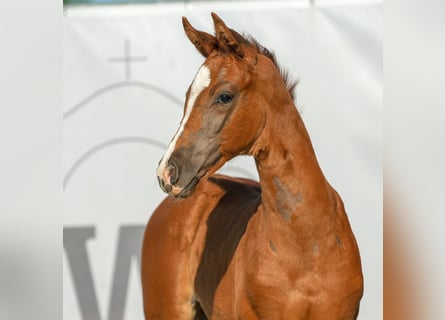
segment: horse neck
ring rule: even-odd
[[[325,234],[324,226],[333,225],[329,221],[333,216],[337,200],[335,193],[326,180],[320,168],[307,131],[299,114],[290,98],[278,107],[280,111],[272,110],[267,116],[267,122],[258,140],[256,147],[255,159],[259,175],[262,192],[262,210],[265,216],[266,224],[270,226],[270,222],[280,225],[284,225],[298,235],[299,239]]]

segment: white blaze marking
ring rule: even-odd
[[[163,178],[163,174],[166,169],[166,165],[171,155],[175,149],[178,138],[182,135],[183,131],[192,111],[194,105],[196,100],[199,95],[210,83],[210,70],[204,64],[198,71],[192,83],[186,108],[185,114],[176,133],[158,167],[157,172],[158,177]]]

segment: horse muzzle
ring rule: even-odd
[[[202,144],[195,144],[188,148],[179,148],[175,150],[165,158],[162,159],[157,170],[157,176],[161,189],[168,194],[178,198],[184,198],[190,196],[193,192],[200,179],[209,172],[213,172],[222,156],[218,149],[218,145],[200,143]]]
[[[164,167],[166,168],[158,168],[158,176],[157,176],[160,188],[166,193],[174,197],[179,198],[185,198],[191,195],[193,192],[202,175],[193,175],[189,178],[181,179],[180,174],[181,175],[180,167],[174,163],[170,163]]]

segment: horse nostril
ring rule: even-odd
[[[168,184],[166,184],[164,180],[159,177],[158,176],[158,180],[160,188],[165,192],[168,193],[172,191],[172,186]]]
[[[178,173],[177,167],[174,163],[170,163],[167,168],[168,174],[170,179],[170,183],[171,185],[175,185],[177,183],[179,174]]]

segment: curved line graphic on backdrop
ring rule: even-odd
[[[70,168],[64,177],[63,182],[63,189],[65,190],[74,175],[84,163],[88,160],[94,155],[103,150],[108,148],[123,144],[134,143],[138,143],[157,147],[164,150],[168,147],[165,144],[153,139],[142,137],[118,137],[120,138],[111,139],[101,143],[97,145],[90,149],[77,159],[74,163]],[[240,173],[246,177],[253,179],[252,173],[245,169],[237,166],[230,166],[230,164],[224,169]]]
[[[65,112],[64,112],[63,116],[63,120],[67,119],[85,107],[88,103],[109,91],[120,88],[127,87],[136,87],[155,92],[166,98],[178,106],[182,107],[182,101],[178,99],[166,91],[160,88],[150,84],[139,81],[130,81],[126,81],[118,82],[104,87],[95,91],[78,103],[73,107]]]
[[[148,138],[142,137],[118,137],[120,138],[111,139],[101,143],[97,145],[90,149],[77,159],[68,171],[64,177],[63,182],[63,189],[66,189],[71,179],[81,166],[94,155],[103,150],[112,147],[123,144],[134,143],[138,143],[157,147],[164,150],[168,147],[166,145],[156,140]]]

